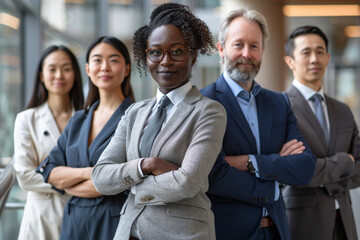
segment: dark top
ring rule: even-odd
[[[51,152],[50,154],[38,168],[37,171],[42,174],[45,182],[47,182],[49,175],[53,168],[60,166],[67,166],[76,168],[93,167],[97,162],[100,156],[110,141],[121,118],[124,114],[127,108],[132,104],[132,100],[128,96],[121,104],[114,113],[100,132],[88,148],[88,141],[92,123],[92,116],[99,103],[99,101],[93,104],[87,113],[83,110],[78,110],[69,121],[64,131],[59,138],[58,143]],[[108,199],[110,203],[111,210],[115,215],[119,215],[122,205],[126,199],[128,193],[124,192],[113,196],[102,196],[94,198],[82,198],[74,196],[69,200],[68,204],[79,206],[94,206],[99,204]]]

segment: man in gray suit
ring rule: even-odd
[[[304,188],[289,186],[282,187],[292,239],[304,239],[308,240],[317,239],[357,239],[356,231],[349,193],[349,189],[360,186],[360,145],[359,132],[352,113],[347,105],[327,96],[324,92],[322,86],[322,80],[330,58],[328,51],[328,40],[326,36],[319,28],[312,26],[302,26],[293,31],[286,43],[286,52],[285,61],[293,73],[294,81],[286,93],[290,101],[291,106],[298,121],[298,126],[306,141],[317,158],[316,170],[312,181]]]

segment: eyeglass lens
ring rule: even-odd
[[[178,47],[179,48],[173,48],[168,51],[165,51],[159,48],[153,48],[148,50],[147,53],[148,56],[151,61],[155,62],[159,62],[163,59],[166,52],[169,53],[170,58],[174,61],[183,61],[186,55],[186,48],[182,48]]]

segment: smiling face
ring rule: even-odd
[[[130,65],[125,63],[125,59],[121,53],[115,48],[111,45],[107,43],[101,42],[92,49],[89,55],[88,63],[86,65],[86,71],[92,82],[96,86],[101,90],[107,90],[111,91],[120,88],[121,90],[121,85],[125,77],[129,75],[130,71]]]
[[[231,22],[228,28],[225,44],[218,43],[218,48],[220,56],[225,59],[225,67],[233,80],[240,82],[248,82],[254,80],[255,77],[260,69],[262,57],[264,50],[262,33],[259,25],[255,22],[250,22],[245,20],[241,17],[238,17]]]
[[[160,62],[156,63],[153,62],[147,58],[147,65],[150,72],[155,81],[159,84],[159,88],[162,93],[166,94],[171,91],[189,82],[190,77],[193,64],[195,63],[196,58],[190,50],[186,51],[186,55],[182,61],[175,61],[170,58],[168,51],[175,48],[187,48],[186,42],[184,36],[180,30],[173,25],[166,25],[155,28],[149,36],[147,42],[147,48],[159,48],[166,52],[163,58]]]
[[[295,47],[293,53],[293,57],[287,56],[285,58],[286,63],[292,71],[295,79],[307,86],[317,91],[321,88],[321,84],[323,76],[326,70],[330,57],[330,56],[327,52],[325,42],[319,35],[315,34],[308,34],[304,35],[300,35],[294,39],[294,43]]]
[[[59,94],[61,95],[68,94],[72,88],[74,83],[74,71],[72,65],[71,58],[63,51],[59,50],[51,53],[45,58],[43,63],[42,70],[40,76],[41,80],[44,84],[47,90],[49,95],[54,94]]]

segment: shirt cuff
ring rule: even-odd
[[[255,169],[255,174],[257,178],[260,178],[258,167],[257,161],[255,156],[253,155],[248,155],[250,158],[252,162],[253,166]]]
[[[274,201],[276,201],[280,198],[279,197],[280,192],[279,185],[278,181],[275,181],[275,190]]]
[[[141,168],[141,165],[142,161],[146,158],[143,158],[139,160],[138,163],[138,171],[141,178],[144,178],[148,176],[149,175],[144,175]]]

